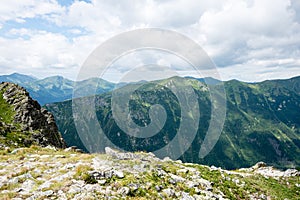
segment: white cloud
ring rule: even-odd
[[[100,0],[93,0],[89,2],[76,0],[69,7],[63,7],[55,0],[11,0],[0,6],[0,30],[10,27],[5,25],[8,20],[18,22],[19,26],[11,28],[0,36],[0,67],[2,73],[17,71],[24,72],[31,71],[38,76],[45,76],[49,73],[59,73],[74,78],[80,66],[91,52],[102,42],[115,35],[132,29],[144,27],[155,27],[171,29],[187,35],[199,43],[208,53],[220,68],[221,76],[228,78],[239,78],[243,80],[256,80],[275,77],[285,77],[289,75],[300,75],[300,70],[294,66],[299,66],[300,48],[300,2],[291,0],[232,0],[218,1],[178,0],[174,1],[168,0],[124,1],[112,0],[108,1]],[[46,30],[39,29],[39,25],[30,29],[24,25],[28,18],[38,18],[50,28]],[[123,66],[134,62],[147,64],[149,59],[134,58],[129,56]],[[161,58],[157,55],[158,63],[166,63],[172,65],[178,61],[170,58]],[[270,70],[274,70],[273,76]],[[123,69],[118,69],[120,73]]]
[[[0,42],[1,44],[0,49],[1,55],[0,66],[5,66],[6,70],[10,69],[14,71],[17,70],[23,73],[25,73],[31,70],[38,73],[33,75],[42,76],[46,76],[53,73],[57,73],[59,69],[62,71],[71,69],[79,66],[79,61],[74,53],[76,53],[73,48],[73,44],[63,35],[59,34],[55,34],[41,31],[33,32],[29,30],[24,29],[17,31],[10,31],[16,34],[27,35],[31,35],[29,40],[21,38],[12,39],[0,38]]]
[[[23,0],[21,1],[17,0],[12,0],[8,1],[5,1],[7,2],[1,4],[0,9],[0,22],[5,22],[9,20],[15,21],[19,23],[23,23],[25,18],[33,18],[37,16],[40,16],[52,13],[60,13],[64,11],[64,8],[58,4],[55,0]]]
[[[224,80],[237,79],[246,81],[251,82],[256,82],[264,80],[277,79],[283,79],[293,77],[299,75],[299,71],[300,59],[294,59],[272,60],[274,59],[268,60],[256,60],[254,59],[242,64],[238,64],[219,69],[219,73]]]

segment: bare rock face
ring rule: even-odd
[[[38,102],[32,99],[29,94],[24,88],[12,83],[5,82],[0,84],[0,91],[2,91],[4,100],[13,107],[15,113],[14,120],[14,124],[18,124],[23,132],[30,132],[31,140],[39,145],[44,146],[51,145],[60,148],[64,148],[66,147],[65,143],[60,134],[54,119],[53,115],[45,109],[40,106]]]

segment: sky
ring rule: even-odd
[[[129,1],[109,0],[88,0],[84,1],[74,0],[9,0],[1,3],[0,10],[0,75],[16,72],[31,75],[40,78],[56,75],[60,75],[75,80],[83,64],[90,54],[101,44],[111,38],[126,31],[142,28],[158,28],[172,30],[184,35],[197,42],[214,62],[222,80],[236,79],[249,82],[271,79],[289,78],[300,75],[300,0],[212,0],[208,1],[200,0],[133,0]],[[162,63],[166,65],[178,66],[183,63],[173,56],[150,52],[151,55],[143,55],[139,53],[131,55],[119,62],[118,67],[113,67],[106,77],[114,82],[114,77],[124,73],[123,67],[137,63],[146,65],[150,57],[153,62]],[[193,72],[185,71],[185,75],[193,75]]]

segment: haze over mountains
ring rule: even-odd
[[[61,76],[53,76],[42,79],[40,79],[30,76],[16,73],[12,73],[14,74],[0,76],[0,82],[10,82],[15,83],[27,89],[33,99],[37,100],[41,105],[48,103],[64,101],[64,100],[71,99],[73,94],[73,89],[76,83],[81,87],[77,87],[82,95],[83,96],[87,96],[95,93],[100,94],[112,90],[116,85],[112,83],[99,78],[93,78],[78,82],[73,81],[65,78]],[[90,85],[98,85],[97,91],[89,91]],[[81,90],[80,88],[84,88]]]

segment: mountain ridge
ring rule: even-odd
[[[196,80],[189,80],[197,95],[201,112],[199,128],[196,137],[191,146],[181,158],[184,162],[191,162],[219,166],[223,168],[232,169],[251,166],[259,161],[263,161],[270,165],[282,168],[288,168],[300,165],[300,117],[298,111],[300,107],[300,97],[298,90],[300,80],[299,76],[295,78],[281,81],[276,80],[257,83],[247,83],[234,80],[224,82],[227,98],[227,115],[221,136],[213,150],[203,159],[198,159],[199,146],[202,142],[209,123],[211,108],[209,94],[207,85]],[[172,139],[173,135],[176,131],[177,124],[176,120],[167,124],[163,130],[164,136],[164,140],[151,141],[151,139],[143,141],[128,137],[117,125],[111,115],[111,110],[110,103],[111,93],[108,93],[96,96],[96,113],[100,124],[108,136],[117,146],[120,145],[130,151],[137,151],[141,150],[152,151],[155,145],[146,149],[144,144],[152,144],[161,145],[165,144]],[[149,85],[149,90],[145,90],[136,92],[131,103],[132,108],[136,108],[131,111],[131,116],[134,121],[140,125],[150,122],[148,114],[149,107],[153,102],[149,102],[150,98],[156,102],[163,105],[168,105],[169,109],[168,114],[174,113],[178,112],[177,103],[168,99],[173,97],[167,90],[161,89],[165,96],[162,98],[156,96]],[[62,103],[47,104],[46,108],[53,112],[61,132],[66,133],[65,138],[69,145],[76,145],[84,149],[79,137],[76,133],[76,128],[73,121],[71,101],[67,101]],[[168,79],[159,81],[164,85],[168,82]],[[297,87],[291,88],[291,84]],[[122,135],[121,139],[118,134]]]
[[[93,78],[81,81],[75,81],[67,79],[62,76],[56,75],[58,76],[52,76],[41,79],[26,75],[16,73],[12,73],[14,74],[0,76],[0,82],[10,82],[18,84],[23,87],[27,89],[33,98],[38,101],[42,105],[48,103],[59,102],[67,100],[72,98],[74,88],[75,84],[80,85],[84,88],[89,88],[89,84],[98,84],[97,91],[80,91],[82,94],[82,96],[86,96],[94,94],[100,94],[105,92],[110,91],[115,87],[115,84],[104,80],[100,78]],[[80,87],[77,88],[80,90]]]

